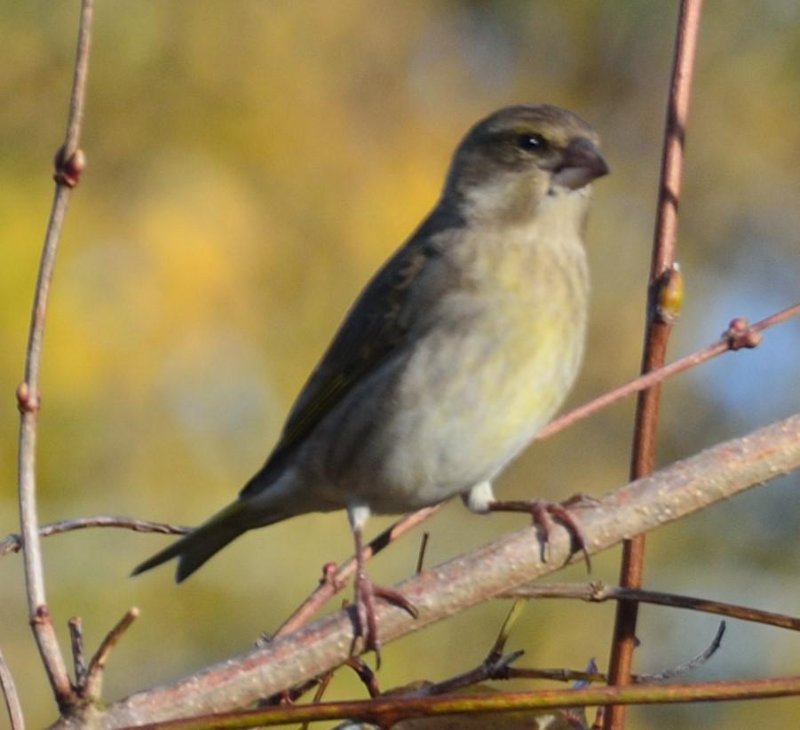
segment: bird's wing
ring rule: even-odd
[[[440,217],[433,214],[417,232],[377,273],[353,305],[322,359],[307,381],[290,412],[281,437],[261,471],[242,489],[241,496],[246,497],[258,493],[272,482],[270,472],[282,470],[284,460],[356,383],[360,382],[396,351],[413,325],[420,307],[414,305],[423,300],[430,301],[430,292],[420,294],[420,279],[420,273],[439,256],[437,243],[456,223],[451,217]]]

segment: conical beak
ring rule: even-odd
[[[590,140],[584,137],[574,137],[563,151],[560,162],[553,170],[552,185],[565,187],[574,190],[584,187],[595,179],[609,173],[609,167],[595,144]]]

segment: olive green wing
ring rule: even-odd
[[[269,472],[282,470],[284,461],[315,427],[355,385],[366,377],[399,348],[414,320],[415,283],[428,263],[439,254],[431,242],[430,227],[426,225],[381,268],[355,302],[320,362],[301,391],[289,415],[280,439],[261,471],[242,489],[241,496],[247,497],[259,492],[271,483]]]

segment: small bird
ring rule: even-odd
[[[367,649],[379,649],[374,612],[374,597],[385,598],[414,614],[416,609],[397,592],[375,586],[368,580],[361,557],[363,528],[370,514],[402,514],[459,495],[472,511],[536,509],[540,503],[497,502],[490,482],[528,443],[557,410],[575,380],[582,358],[588,314],[589,279],[583,241],[591,181],[608,173],[595,131],[574,113],[551,105],[519,105],[500,109],[473,126],[456,149],[438,203],[407,242],[378,271],[355,302],[293,406],[279,440],[264,465],[242,489],[236,500],[191,532],[135,568],[134,575],[177,557],[176,581],[182,581],[243,532],[307,513],[346,509],[354,537],[358,566],[355,583],[358,629]]]

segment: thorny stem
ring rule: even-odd
[[[40,405],[39,380],[47,304],[57,250],[72,188],[79,178],[84,162],[79,143],[85,96],[94,0],[83,0],[81,4],[77,50],[65,143],[56,156],[56,188],[45,238],[36,287],[26,355],[24,380],[17,390],[18,406],[21,414],[18,465],[19,512],[24,548],[24,566],[29,618],[40,654],[59,707],[63,709],[74,701],[74,694],[46,603],[36,500],[36,481],[35,462],[38,412]]]
[[[664,277],[674,270],[678,212],[691,86],[703,0],[682,0],[678,20],[664,142],[646,318],[647,322],[641,372],[647,372],[663,366],[672,319],[659,316],[658,307]],[[641,393],[638,399],[631,462],[631,479],[635,480],[652,472],[655,459],[655,444],[661,388],[656,386]],[[621,686],[629,684],[634,648],[638,603],[624,600],[618,605],[609,668],[610,684]],[[620,579],[623,587],[640,588],[642,584],[645,540],[643,535],[624,543]],[[625,723],[625,712],[622,706],[611,706],[603,719],[604,730],[622,730]]]

